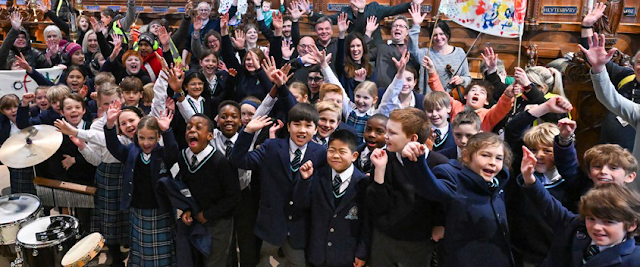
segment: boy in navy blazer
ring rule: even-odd
[[[370,241],[370,230],[367,213],[364,207],[364,200],[369,180],[367,176],[356,168],[354,163],[359,153],[355,151],[358,142],[356,136],[347,130],[337,130],[331,136],[328,144],[327,157],[328,166],[321,169],[313,169],[311,162],[304,164],[301,168],[301,175],[304,180],[314,177],[309,194],[303,196],[311,208],[311,227],[309,243],[307,250],[307,257],[310,263],[315,266],[363,266],[367,258]]]
[[[474,135],[481,132],[481,125],[482,121],[475,111],[471,110],[466,110],[459,113],[454,120],[450,123],[450,130],[456,145],[457,146],[445,148],[439,151],[443,155],[450,159],[457,160],[462,156],[462,150],[466,145],[469,139]]]
[[[298,174],[301,164],[310,160],[320,169],[326,165],[326,150],[323,146],[310,142],[317,131],[317,124],[319,116],[315,108],[309,104],[299,103],[289,111],[287,125],[290,137],[286,139],[268,139],[256,150],[248,152],[255,132],[260,129],[271,124],[272,120],[264,115],[253,119],[240,134],[233,149],[230,160],[238,168],[260,171],[260,184],[261,188],[259,210],[255,231],[256,235],[264,241],[261,250],[260,266],[270,266],[269,260],[271,256],[284,265],[304,266],[306,262],[304,251],[307,242],[309,213],[302,205],[293,199],[294,193],[305,188]],[[281,248],[284,253],[284,259],[278,257],[278,252]]]
[[[547,219],[547,224],[554,230],[554,240],[549,253],[542,266],[565,266],[569,267],[590,266],[637,266],[640,261],[640,247],[636,246],[634,237],[638,234],[638,222],[640,218],[640,195],[627,187],[616,183],[608,183],[598,184],[581,198],[579,215],[572,213],[562,206],[558,200],[552,197],[549,193],[533,174],[537,160],[532,152],[523,147],[523,157],[521,165],[522,176],[517,180],[523,185],[525,193],[536,203],[539,210]]]
[[[449,94],[441,91],[432,91],[427,94],[424,99],[423,102],[424,109],[431,123],[433,131],[434,139],[433,151],[441,151],[448,148],[455,148],[456,144],[454,140],[452,128],[448,120],[451,109]]]

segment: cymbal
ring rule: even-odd
[[[17,133],[10,136],[0,148],[0,161],[9,167],[14,168],[24,168],[36,165],[44,161],[52,156],[57,151],[61,144],[63,139],[62,133],[58,132],[54,126],[46,125],[36,125],[24,129]]]

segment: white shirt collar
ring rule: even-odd
[[[457,146],[456,147],[457,155],[457,159],[461,159],[462,157],[462,149]]]
[[[220,130],[216,129],[214,129],[214,138],[210,143],[216,147],[219,150],[224,153],[226,150],[226,146],[225,141],[230,140],[234,145],[239,135],[237,132],[231,138],[227,138]]]
[[[449,123],[446,123],[446,125],[440,128],[435,128],[434,126],[434,129],[436,129],[440,130],[441,136],[443,137],[448,133],[449,129]]]
[[[303,159],[308,145],[308,143],[306,143],[301,147],[300,147],[291,140],[291,138],[289,138],[289,149],[290,161],[294,159],[295,155],[295,151],[298,149],[300,149],[302,154],[301,155]],[[305,163],[303,162],[302,162],[303,164]]]
[[[16,133],[20,132],[20,130],[17,126],[13,121],[10,121],[10,127],[11,125],[10,131],[10,135],[12,135]]]
[[[187,99],[185,99],[189,105],[195,112],[196,113],[204,113],[204,97],[200,96],[196,99],[187,94],[185,97]]]
[[[340,193],[344,192],[347,188],[349,184],[353,174],[354,170],[354,166],[352,163],[348,168],[341,173],[338,173],[333,169],[332,168],[332,173],[331,180],[333,183],[333,177],[335,177],[337,173],[338,174],[339,175],[342,182],[340,186]]]
[[[203,150],[196,154],[195,154],[198,161],[198,163],[202,162],[210,153],[214,151],[214,147],[210,145],[207,145]],[[194,154],[189,148],[186,148],[185,151],[186,156],[188,161],[191,161],[191,159]],[[192,162],[188,162],[189,164]]]
[[[354,113],[355,111],[356,116],[361,117],[366,116],[364,115],[373,116],[375,113],[375,108],[373,107],[364,112],[361,112],[356,108],[353,109]]]

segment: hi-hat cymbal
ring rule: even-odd
[[[0,148],[0,161],[9,167],[14,168],[24,168],[36,165],[44,161],[53,155],[57,151],[61,144],[63,139],[62,133],[58,132],[54,126],[44,125],[36,125],[24,129],[17,133],[10,136]]]

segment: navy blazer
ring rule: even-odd
[[[332,169],[328,166],[319,170],[314,170],[314,178],[310,196],[306,195],[310,200],[311,212],[311,227],[307,257],[311,264],[321,266],[352,266],[355,257],[363,260],[367,259],[370,245],[371,231],[365,205],[365,196],[369,181],[368,177],[354,166],[354,171],[348,186],[337,207],[332,184]]]
[[[16,119],[16,125],[19,129],[23,129],[33,125],[38,125],[42,124],[51,125],[58,119],[62,119],[62,116],[58,113],[54,111],[52,107],[50,107],[36,116],[32,117],[30,116],[29,107],[24,107],[20,105],[18,108]]]
[[[9,118],[6,116],[2,114],[0,114],[0,147],[10,136],[11,126],[11,122]]]
[[[135,163],[143,150],[135,142],[125,146],[117,139],[116,127],[109,129],[105,123],[104,130],[107,148],[112,155],[121,162],[125,163],[123,178],[124,178],[122,189],[121,210],[126,210],[130,206],[132,198]],[[161,177],[170,176],[169,170],[165,161],[165,147],[158,145],[151,152],[150,164],[151,174],[155,185],[153,189],[161,212],[171,212],[171,205],[166,197],[162,197],[162,194],[158,190],[158,182]],[[166,147],[175,146],[175,151],[179,150],[172,135],[171,129],[169,129],[162,134]]]
[[[415,99],[415,108],[417,108],[421,110],[424,110],[423,102],[424,98],[424,95],[415,91],[412,91],[413,94]],[[378,90],[378,98],[381,100],[387,88],[385,87],[379,87]]]
[[[586,229],[585,221],[575,214],[569,211],[557,200],[549,194],[549,193],[538,180],[534,185],[527,187],[523,187],[524,191],[536,204],[536,206],[546,219],[546,222],[553,228],[554,238],[550,252],[542,265],[551,267],[560,266],[572,267],[619,266],[629,267],[636,266],[640,263],[640,247],[636,246],[635,240],[631,238],[620,244],[600,252],[584,264],[582,263],[585,251],[588,249],[592,241]],[[521,176],[518,181],[521,182]]]
[[[448,131],[445,136],[445,140],[441,143],[441,145],[436,147],[434,141],[433,151],[436,151],[441,153],[442,155],[442,151],[445,149],[451,148],[455,149],[457,146],[455,142],[455,141],[452,130],[452,126],[453,125],[449,124]]]
[[[307,241],[309,213],[302,205],[293,199],[294,193],[305,189],[304,183],[308,183],[310,179],[306,180],[299,179],[292,173],[290,165],[289,139],[268,139],[256,150],[248,152],[254,134],[241,131],[232,152],[230,160],[235,167],[248,170],[260,170],[260,201],[255,233],[261,239],[271,244],[281,246],[289,235],[293,249],[304,249]],[[303,164],[309,160],[313,161],[314,169],[326,166],[326,149],[322,146],[309,141],[302,162]]]
[[[457,160],[458,153],[457,150],[457,146],[452,147],[448,148],[438,151],[438,152],[446,157],[451,160]]]
[[[438,166],[431,172],[423,155],[415,162],[404,159],[405,165],[409,173],[421,174],[411,176],[416,187],[417,194],[434,201],[439,201],[447,205],[446,210],[445,237],[442,241],[443,249],[446,253],[442,260],[443,266],[515,266],[511,251],[503,189],[509,179],[509,173],[507,168],[498,173],[499,187],[491,191],[484,179],[470,169],[455,161]]]

